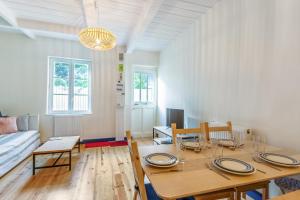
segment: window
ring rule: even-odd
[[[151,104],[155,103],[155,72],[141,71],[135,71],[133,75],[134,93],[134,104]]]
[[[53,57],[49,57],[49,77],[48,100],[48,114],[66,114],[87,113],[91,112],[91,65],[90,61],[86,60],[70,59]]]

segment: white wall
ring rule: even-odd
[[[87,59],[92,59],[92,68],[93,74],[92,78],[93,90],[92,89],[93,101],[92,108],[93,114],[82,117],[82,134],[83,138],[89,138],[112,137],[115,135],[115,93],[114,93],[118,55],[116,49],[108,52],[94,52],[87,49],[77,42],[72,41],[44,38],[38,38],[34,40],[29,39],[20,34],[0,32],[0,110],[9,115],[16,115],[28,113],[40,114],[41,120],[40,126],[43,140],[53,134],[53,120],[52,116],[46,116],[47,86],[47,56],[56,56]]]
[[[160,122],[164,124],[165,114],[165,107],[175,107],[184,108],[187,115],[204,120],[231,120],[235,123],[251,127],[258,133],[267,135],[270,142],[277,145],[294,148],[300,150],[300,125],[300,95],[299,91],[300,81],[300,22],[300,0],[222,0],[196,23],[191,26],[187,31],[168,46],[161,54],[161,61],[159,71],[159,96]]]

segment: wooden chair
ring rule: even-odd
[[[144,182],[144,177],[145,175],[142,168],[140,161],[138,149],[136,141],[133,141],[132,136],[130,131],[126,131],[126,133],[128,144],[131,160],[134,174],[135,182],[135,187],[134,198],[132,199],[136,200],[139,193],[141,200],[148,200],[147,195],[147,194]]]
[[[199,133],[206,134],[204,128],[204,124],[200,124],[200,127],[199,128],[195,128],[181,129],[177,129],[176,127],[176,123],[172,123],[171,125],[172,133],[172,144],[176,144],[177,140],[177,135],[180,134],[188,134]]]
[[[227,132],[232,135],[232,123],[229,121],[228,121],[226,126],[221,126],[209,127],[209,123],[208,122],[204,122],[203,125],[202,124],[204,130],[202,130],[206,133],[206,137],[208,141],[211,141],[211,137],[210,133],[215,132],[213,133],[222,132]]]

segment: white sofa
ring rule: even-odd
[[[3,176],[22,161],[26,158],[31,155],[32,151],[36,149],[40,144],[40,134],[38,130],[38,119],[37,117],[35,124],[37,124],[37,126],[33,128],[31,126],[31,129],[35,129],[37,130],[19,131],[15,133],[0,135],[0,178]]]

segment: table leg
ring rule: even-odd
[[[78,142],[78,153],[80,153],[80,139]]]
[[[263,187],[262,195],[262,199],[265,200],[269,199],[269,187],[268,183],[264,189]]]
[[[71,164],[72,166],[71,162],[72,156],[72,151],[69,151],[69,171],[71,171]]]
[[[33,166],[32,170],[34,170],[32,172],[34,176],[35,174],[35,154],[33,154]]]

